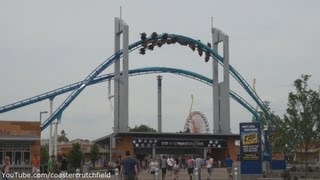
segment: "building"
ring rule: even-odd
[[[11,170],[18,171],[31,172],[32,167],[31,162],[32,158],[36,153],[40,160],[40,134],[41,136],[40,121],[35,122],[17,121],[0,121],[0,166],[2,166],[5,156],[9,156],[11,161]]]
[[[60,156],[64,153],[67,157],[70,152],[73,146],[73,144],[75,144],[79,143],[81,148],[81,150],[84,156],[83,162],[87,164],[90,163],[91,163],[91,148],[94,143],[89,141],[89,140],[76,139],[68,142],[62,142],[58,143],[58,156]],[[96,166],[103,166],[104,164],[105,159],[107,151],[107,150],[101,147],[102,146],[97,146],[99,147],[100,158],[96,161]]]
[[[209,156],[214,158],[215,160],[224,162],[225,157],[230,154],[232,159],[236,160],[240,148],[237,142],[239,139],[239,135],[232,134],[226,135],[202,134],[178,133],[158,133],[136,132],[126,132],[124,133],[118,133],[109,135],[95,140],[96,143],[107,149],[109,149],[108,160],[118,161],[124,158],[126,149],[128,150],[137,157],[140,161],[144,159],[154,157],[159,158],[159,156],[164,155],[179,157],[183,160],[189,156],[197,157],[198,156],[205,158]]]
[[[295,160],[298,161],[305,161],[306,159],[306,154],[307,156],[307,161],[311,162],[315,162],[320,160],[320,145],[316,144],[309,144],[309,147],[307,153],[306,153],[304,148],[299,146],[298,147],[295,154]]]

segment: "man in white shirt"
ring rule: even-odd
[[[170,155],[167,160],[168,167],[168,171],[171,173],[168,175],[172,175],[172,173],[174,162],[174,160]]]
[[[203,160],[202,157],[201,159],[199,155],[195,160],[195,168],[197,168],[198,169],[199,179],[201,179],[201,169],[203,165]]]

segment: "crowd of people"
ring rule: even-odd
[[[207,179],[212,179],[213,175],[213,167],[221,167],[221,161],[216,161],[211,157],[204,159],[198,156],[194,159],[191,155],[186,159],[181,159],[176,157],[163,155],[160,159],[153,158],[149,160],[145,159],[140,162],[134,155],[131,155],[129,151],[125,151],[126,157],[121,161],[114,165],[120,169],[120,174],[123,180],[137,180],[139,173],[143,171],[147,171],[155,177],[157,168],[159,170],[158,173],[161,173],[162,180],[165,180],[166,176],[172,176],[174,180],[179,180],[180,169],[186,169],[188,173],[190,180],[192,180],[195,168],[198,168],[199,179],[201,179],[201,169],[205,168],[207,172]],[[54,173],[62,173],[67,172],[69,162],[64,154],[58,163],[54,155],[48,160],[47,167],[47,172]],[[40,161],[36,153],[32,160],[32,173],[36,173],[40,172]],[[11,167],[10,158],[6,156],[3,162],[2,170],[2,174],[4,175],[10,172],[10,165]],[[232,166],[233,162],[229,155],[224,162],[224,167],[226,167],[230,178],[232,179]],[[6,180],[5,176],[2,178]]]
[[[153,158],[148,160],[146,159],[142,160],[141,162],[132,155],[131,156],[129,151],[126,151],[126,158],[121,161],[120,174],[123,180],[137,180],[139,173],[145,170],[154,176],[154,180],[157,168],[161,174],[162,180],[165,180],[166,176],[172,176],[174,180],[178,180],[179,178],[180,170],[183,168],[187,169],[188,174],[190,179],[191,180],[193,179],[194,171],[195,168],[200,169],[198,172],[199,176],[199,179],[201,179],[201,170],[202,168],[206,169],[207,173],[207,179],[213,179],[213,167],[222,167],[222,161],[216,161],[211,157],[204,159],[199,156],[198,155],[195,159],[191,156],[188,157],[187,160],[182,160],[179,158],[171,156],[167,156],[163,155],[158,159]],[[223,165],[227,168],[228,175],[232,180],[232,167],[233,161],[228,154],[228,156],[225,160]]]

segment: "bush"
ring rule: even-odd
[[[292,179],[290,177],[290,172],[288,170],[284,170],[281,175],[282,178],[286,180],[288,179]]]

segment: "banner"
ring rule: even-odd
[[[241,169],[241,173],[244,174],[257,174],[261,173],[262,168],[261,147],[261,132],[260,123],[240,123],[240,151]]]
[[[242,154],[241,159],[242,157],[241,161],[256,161],[260,160],[261,152],[261,143],[260,124],[258,123],[240,123],[240,133],[241,139],[240,143]]]

